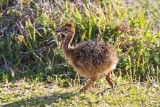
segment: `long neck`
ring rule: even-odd
[[[63,52],[66,58],[69,59],[71,54],[71,49],[70,51],[71,47],[71,43],[75,33],[74,32],[70,32],[72,33],[69,33],[64,41],[64,42],[62,46]]]

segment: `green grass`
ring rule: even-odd
[[[159,98],[160,68],[160,5],[159,0],[145,0],[147,1],[140,0],[132,2],[128,2],[125,0],[102,0],[98,2],[89,1],[79,2],[72,2],[68,0],[64,2],[55,1],[19,0],[12,1],[2,0],[0,3],[0,77],[0,105],[17,106],[21,105],[26,106],[46,106],[44,105],[58,106],[107,106],[159,106],[160,100]],[[65,60],[61,50],[61,45],[64,39],[62,35],[56,35],[55,30],[62,26],[66,21],[70,21],[74,23],[76,30],[76,34],[72,44],[75,45],[75,44],[89,40],[94,40],[99,33],[102,41],[113,44],[117,51],[119,56],[119,62],[117,68],[114,72],[114,77],[116,89],[114,90],[106,88],[106,82],[102,79],[96,82],[95,88],[85,94],[77,94],[78,91],[82,85],[79,77]]]
[[[86,92],[86,94],[79,94],[78,91],[82,85],[78,84],[79,83],[74,84],[70,82],[70,86],[66,87],[61,87],[61,85],[55,85],[54,83],[48,84],[47,84],[43,82],[39,82],[31,81],[27,82],[24,80],[18,81],[15,83],[1,84],[0,90],[1,94],[0,93],[1,104],[7,106],[5,107],[12,106],[43,106],[55,106],[59,107],[60,106],[64,106],[68,107],[69,106],[73,107],[76,106],[80,107],[85,106],[91,106],[100,107],[112,105],[113,106],[160,106],[160,86],[156,85],[155,83],[141,82],[127,82],[121,78],[117,78],[116,83],[119,85],[116,85],[114,90],[110,89],[106,83],[106,82],[103,77],[96,83],[92,89]]]

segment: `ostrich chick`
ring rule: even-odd
[[[75,29],[74,25],[70,22],[68,22],[61,27],[61,28],[56,31],[56,33],[64,34],[66,37],[62,46],[62,50],[64,55],[67,60],[71,62],[71,64],[75,71],[83,77],[91,80],[80,90],[80,93],[85,92],[85,90],[89,89],[98,78],[101,75],[105,75],[107,80],[109,84],[113,87],[113,81],[111,78],[111,71],[116,68],[116,66],[118,62],[118,58],[117,53],[113,46],[107,43],[104,43],[100,41],[89,41],[82,43],[79,44],[75,46],[71,46],[71,43],[73,38],[75,34]]]

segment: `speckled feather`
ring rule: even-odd
[[[112,45],[111,45],[107,43],[102,43],[101,41],[95,42],[97,41],[88,41],[84,43],[82,43],[73,48],[71,48],[72,58],[71,62],[77,72],[81,75],[88,78],[91,78],[91,76],[103,74],[105,74],[111,71],[107,71],[111,69],[112,65],[117,64],[118,60],[117,54],[115,50]],[[89,73],[86,73],[87,72]]]

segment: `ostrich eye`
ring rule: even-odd
[[[67,31],[67,28],[63,29],[66,31]]]

